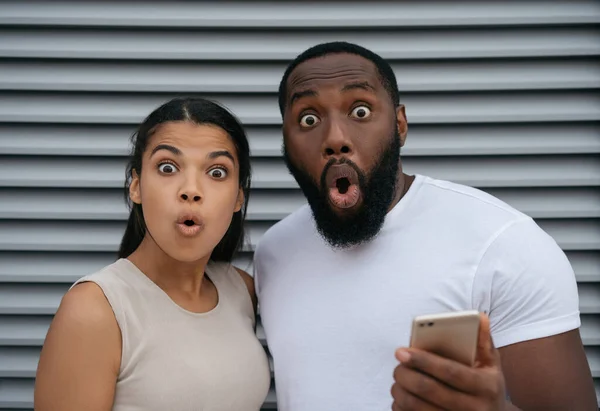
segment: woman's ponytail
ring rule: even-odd
[[[141,243],[145,235],[146,231],[141,204],[133,204],[129,216],[124,234],[122,238],[118,254],[118,258],[126,258],[136,250]]]

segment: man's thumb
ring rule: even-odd
[[[476,358],[479,367],[499,365],[500,360],[498,351],[494,347],[491,334],[489,317],[486,314],[480,313],[480,323]]]

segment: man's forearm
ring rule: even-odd
[[[507,406],[505,411],[524,411],[514,405],[511,402],[507,402]]]

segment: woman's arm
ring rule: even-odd
[[[120,366],[121,352],[121,337],[120,330],[113,312],[100,287],[94,283],[86,282],[73,287],[64,297],[48,331],[41,354],[36,377],[34,400],[35,411],[71,410],[108,411],[112,409],[117,378]]]

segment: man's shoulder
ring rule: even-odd
[[[293,240],[309,233],[313,227],[312,215],[308,203],[301,207],[276,223],[265,232],[259,241],[259,248],[262,249],[268,248],[268,249],[284,247],[288,247]]]
[[[492,225],[497,224],[503,225],[508,222],[520,220],[527,217],[525,214],[506,202],[505,200],[480,189],[448,181],[425,177],[423,183],[425,201],[429,202],[435,205],[436,211],[440,217],[446,214],[451,214],[453,220],[465,223],[470,221],[475,224],[488,223]],[[446,211],[440,213],[440,210]]]
[[[430,178],[425,178],[424,185],[429,188],[432,193],[448,201],[455,201],[459,203],[484,210],[495,211],[502,213],[506,213],[521,218],[523,214],[500,198],[481,189],[449,181]]]

